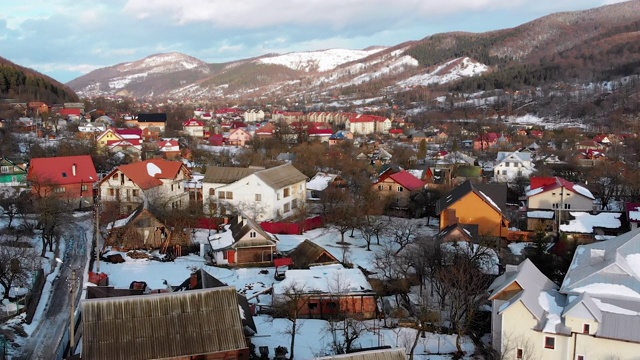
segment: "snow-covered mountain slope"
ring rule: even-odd
[[[205,62],[193,57],[183,54],[174,52],[161,54],[152,55],[137,61],[119,64],[109,67],[96,70],[88,74],[73,80],[67,84],[81,96],[90,96],[115,94],[122,90],[126,90],[125,93],[131,93],[129,86],[143,83],[151,78],[156,78],[185,71],[203,74],[209,73],[209,65]],[[132,93],[134,95],[148,95],[146,94]]]
[[[466,77],[481,75],[489,70],[489,67],[474,60],[467,57],[460,57],[440,65],[431,70],[424,73],[412,76],[397,83],[397,86],[401,88],[409,88],[419,86],[425,86],[433,84],[443,84],[452,82],[460,79]]]
[[[296,52],[268,57],[255,60],[260,63],[282,65],[294,70],[298,70],[308,72],[314,71],[323,72],[332,70],[343,64],[361,59],[386,49],[383,47],[367,50],[331,49],[319,51],[303,52]]]

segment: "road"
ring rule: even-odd
[[[66,245],[65,252],[59,275],[53,282],[50,294],[44,294],[40,301],[48,303],[40,320],[34,317],[34,321],[38,321],[38,325],[14,359],[20,360],[43,359],[54,359],[56,350],[70,323],[70,285],[68,280],[71,276],[71,272],[76,268],[78,296],[81,292],[83,282],[83,273],[87,259],[86,248],[91,246],[92,235],[87,236],[87,232],[91,233],[92,224],[91,219],[91,213],[85,216],[78,217],[73,229],[64,240]]]

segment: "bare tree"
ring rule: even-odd
[[[274,295],[273,299],[272,314],[276,318],[284,318],[290,322],[290,326],[287,328],[285,333],[291,336],[290,349],[290,355],[289,359],[294,359],[294,354],[295,338],[300,326],[298,320],[304,307],[308,306],[308,302],[306,296],[305,286],[297,283],[293,283],[280,294]]]
[[[388,227],[388,231],[391,237],[391,240],[395,247],[395,255],[397,255],[406,247],[413,242],[417,228],[417,224],[405,219],[398,221],[390,222]]]
[[[332,337],[332,346],[335,354],[342,354],[350,352],[355,342],[362,334],[368,330],[366,325],[361,319],[353,318],[348,309],[343,308],[339,304],[338,309],[335,313],[331,314],[328,320],[326,329]],[[348,291],[346,279],[339,274],[335,274],[334,278],[327,279],[330,292],[335,303],[340,304],[340,295]]]
[[[538,351],[538,348],[531,339],[521,334],[517,335],[513,334],[506,334],[501,340],[502,344],[502,348],[497,357],[501,360],[511,359],[515,358],[525,360],[540,360],[541,356]]]
[[[9,298],[10,291],[13,286],[28,286],[30,282],[30,277],[34,270],[36,270],[37,258],[36,251],[31,247],[27,247],[22,244],[18,244],[14,242],[2,241],[0,244],[0,284],[4,290],[4,294],[3,298]]]
[[[74,222],[68,205],[63,201],[54,196],[49,196],[37,199],[36,205],[36,209],[39,225],[42,230],[41,236],[42,246],[41,256],[44,257],[47,250],[51,252],[54,251],[54,244],[58,245],[60,239],[65,231]]]
[[[449,247],[444,252],[443,266],[437,271],[435,279],[436,291],[439,297],[440,305],[457,336],[456,345],[458,353],[462,355],[462,337],[467,334],[476,320],[478,309],[485,298],[485,294],[491,280],[489,275],[485,274],[482,270],[485,265],[486,257],[490,256],[489,252],[464,249],[464,247],[453,248]]]

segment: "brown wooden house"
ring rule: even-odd
[[[190,241],[189,236],[180,231],[173,231],[156,217],[152,212],[141,204],[128,217],[115,221],[107,226],[110,231],[105,243],[105,245],[123,249],[156,249],[172,245],[188,245]]]
[[[296,247],[288,256],[292,259],[293,263],[292,268],[301,269],[307,269],[311,266],[318,265],[335,264],[340,263],[338,259],[325,249],[319,245],[307,239],[306,239]]]
[[[273,263],[273,256],[276,251],[276,241],[253,220],[243,215],[237,215],[231,219],[229,230],[231,231],[233,239],[233,243],[226,247],[214,250],[215,263],[223,265],[239,266],[247,264],[263,264],[265,265]]]

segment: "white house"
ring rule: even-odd
[[[578,247],[563,283],[559,288],[544,275],[528,259],[517,266],[507,266],[506,272],[495,280],[489,290],[492,303],[492,346],[506,359],[574,359],[578,360],[597,359],[637,359],[640,353],[640,270],[636,264],[640,258],[640,228],[612,239]]]
[[[392,123],[390,119],[380,116],[359,114],[348,119],[345,123],[345,129],[350,131],[352,133],[361,135],[365,135],[373,133],[380,133],[387,134],[391,128]]]
[[[183,122],[183,129],[189,136],[197,138],[204,138],[204,129],[206,125],[204,121],[197,119],[193,118]]]
[[[245,110],[244,117],[245,121],[250,122],[260,122],[264,121],[265,117],[264,111],[259,109],[250,109],[246,111]]]
[[[527,199],[527,208],[541,210],[555,210],[590,211],[594,210],[594,196],[589,190],[582,186],[558,177],[531,177],[531,189],[526,193]]]
[[[494,179],[499,182],[505,182],[512,181],[518,177],[530,177],[533,172],[534,172],[535,168],[532,162],[531,153],[529,152],[522,152],[518,151],[512,152],[504,152],[500,151],[497,155],[494,167]]]
[[[174,209],[182,209],[188,205],[188,194],[185,190],[183,183],[191,178],[190,172],[182,162],[159,159],[153,159],[120,166],[112,171],[101,180],[98,185],[101,202],[120,202],[121,211],[130,213],[140,204],[144,202],[161,202]]]
[[[203,180],[203,192],[204,210],[209,213],[214,212],[221,215],[234,210],[243,212],[257,221],[263,221],[271,219],[282,219],[294,215],[299,207],[305,202],[307,177],[290,164],[290,162],[282,165],[267,169],[253,167],[245,168],[223,167],[208,167]]]

